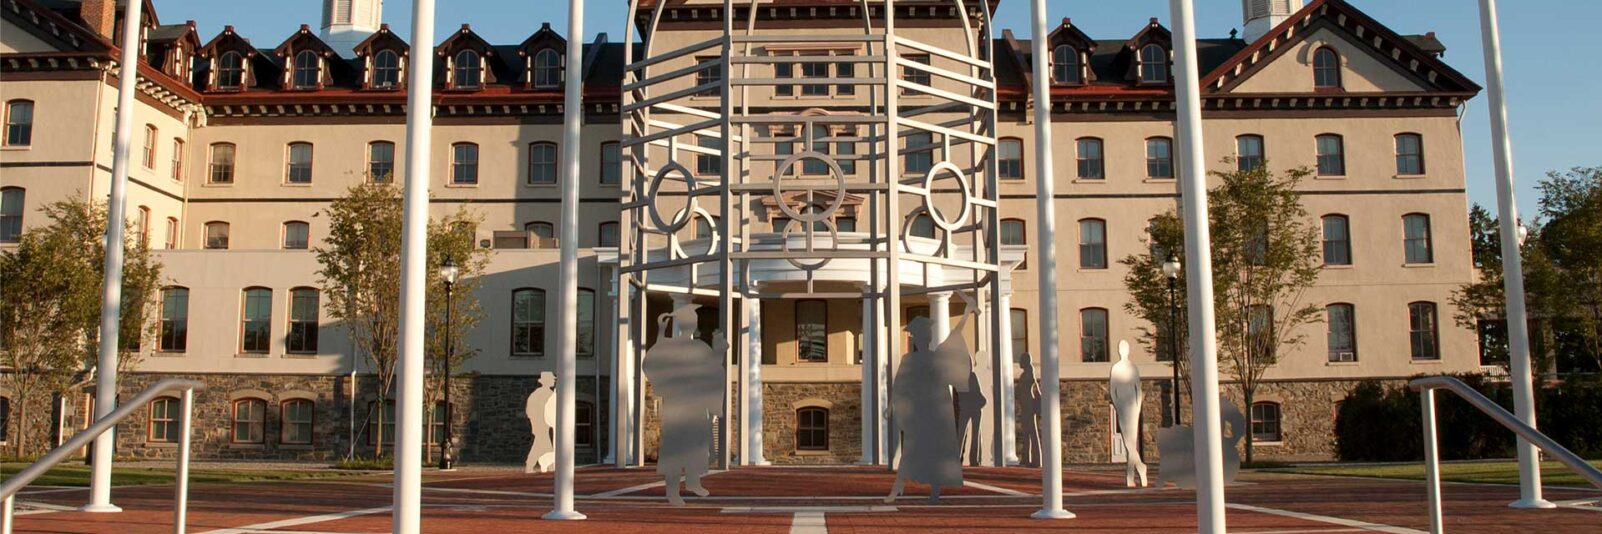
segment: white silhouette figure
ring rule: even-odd
[[[1020,356],[1018,364],[1021,369],[1018,385],[1014,392],[1017,410],[1017,419],[1022,425],[1019,435],[1021,439],[1019,445],[1022,450],[1020,454],[1020,465],[1027,467],[1039,467],[1042,459],[1038,417],[1041,399],[1040,385],[1036,375],[1031,357],[1026,353]]]
[[[969,392],[968,377],[972,370],[973,361],[962,333],[971,315],[971,310],[964,313],[960,322],[940,344],[931,348],[931,322],[925,317],[914,318],[905,328],[911,335],[911,350],[903,359],[892,384],[891,412],[896,430],[902,437],[900,451],[901,459],[892,489],[885,502],[893,502],[901,494],[907,481],[931,484],[930,503],[937,503],[942,486],[963,486],[960,443],[956,429],[953,393]]]
[[[971,370],[968,375],[968,389],[956,396],[959,421],[959,434],[962,444],[961,449],[967,460],[968,465],[979,466],[982,460],[983,438],[985,433],[983,427],[983,411],[988,402],[984,395],[984,388],[980,378],[989,376],[989,368],[985,351],[980,351],[976,356]]]
[[[555,375],[550,372],[542,372],[539,379],[539,387],[528,395],[525,405],[525,413],[531,424],[532,442],[525,464],[525,473],[548,472],[554,464],[555,456],[552,428],[552,423],[556,418],[556,406],[554,392]]]
[[[1141,392],[1140,374],[1137,367],[1129,358],[1129,345],[1127,341],[1121,340],[1118,347],[1118,360],[1111,369],[1109,394],[1115,408],[1119,432],[1126,455],[1126,487],[1135,487],[1135,477],[1138,472],[1141,487],[1147,486],[1147,467],[1142,460],[1139,453],[1140,420],[1143,400]]]
[[[722,403],[722,355],[726,353],[727,345],[721,330],[715,334],[713,347],[694,338],[697,323],[696,304],[688,304],[658,318],[658,341],[643,358],[642,370],[654,391],[661,399],[661,436],[657,467],[658,473],[664,476],[668,500],[679,507],[685,504],[680,494],[680,481],[697,496],[706,497],[709,493],[701,484],[701,478],[708,470],[712,438],[711,417],[720,411]],[[676,327],[674,335],[669,335],[669,316]]]
[[[1161,488],[1167,482],[1171,482],[1181,489],[1195,489],[1194,430],[1189,426],[1180,425],[1159,429],[1155,435],[1161,457],[1161,466],[1155,486]],[[1240,458],[1237,446],[1249,430],[1246,418],[1238,408],[1220,395],[1220,415],[1223,423],[1230,430],[1222,436],[1224,484],[1232,483],[1238,473]]]

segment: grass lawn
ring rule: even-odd
[[[1424,465],[1419,463],[1366,466],[1314,466],[1264,470],[1269,472],[1416,480],[1425,479]],[[1441,463],[1441,478],[1445,481],[1483,483],[1518,484],[1518,470],[1516,460],[1487,462]],[[1545,485],[1590,487],[1589,483],[1558,462],[1542,462],[1542,478]],[[1602,468],[1602,460],[1592,460],[1591,464]]]
[[[363,474],[364,473],[329,469],[289,470],[248,470],[190,469],[190,482],[236,482],[328,478]],[[170,468],[128,468],[118,467],[113,469],[113,486],[124,486],[171,484],[174,480],[174,470]],[[79,464],[59,465],[34,481],[33,485],[64,486],[89,486],[89,466]],[[28,464],[21,463],[0,463],[0,477],[7,478],[18,472]]]

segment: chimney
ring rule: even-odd
[[[108,40],[112,40],[115,30],[116,8],[117,0],[82,0],[80,7],[80,16],[83,20],[86,27],[98,35]]]
[[[1249,43],[1254,42],[1287,19],[1302,8],[1305,0],[1243,0],[1243,18],[1245,26],[1243,38]]]

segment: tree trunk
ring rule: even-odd
[[[14,438],[16,442],[15,448],[16,452],[16,458],[19,460],[26,459],[26,454],[25,444],[28,433],[26,428],[27,416],[27,397],[24,395],[18,395],[16,432]]]
[[[1243,392],[1245,401],[1247,426],[1244,430],[1245,454],[1245,463],[1250,466],[1254,461],[1254,439],[1252,428],[1252,417],[1251,413],[1253,404],[1255,385],[1248,385],[1243,382]]]
[[[375,452],[374,459],[378,461],[382,456],[384,432],[383,430],[386,401],[384,396],[381,392],[377,397],[377,403],[373,409],[376,422],[375,429],[371,434],[375,442]]]

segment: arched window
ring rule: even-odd
[[[549,88],[558,86],[561,82],[560,56],[554,49],[543,49],[536,53],[533,59],[533,70],[532,75],[533,85],[538,88]]]
[[[1405,260],[1409,264],[1428,264],[1433,263],[1432,236],[1430,216],[1422,213],[1412,213],[1403,216]]]
[[[1052,63],[1053,80],[1059,84],[1081,84],[1083,79],[1078,50],[1068,45],[1059,45],[1053,50]]]
[[[1165,137],[1154,137],[1146,140],[1146,152],[1147,176],[1151,178],[1170,179],[1175,177],[1172,154],[1172,139]]]
[[[576,337],[576,355],[581,358],[594,357],[596,348],[596,318],[595,313],[596,295],[594,290],[585,288],[577,288]]]
[[[283,239],[282,248],[289,250],[304,250],[309,248],[309,224],[302,221],[288,221],[283,224]]]
[[[1319,176],[1344,176],[1346,172],[1344,156],[1344,144],[1342,136],[1334,134],[1322,134],[1315,137],[1317,161],[1317,172]]]
[[[1081,353],[1083,362],[1109,362],[1109,342],[1108,311],[1104,308],[1087,308],[1080,311],[1081,319]]]
[[[218,69],[216,81],[216,88],[220,90],[241,90],[244,80],[244,58],[240,53],[230,51],[223,54],[218,60]]]
[[[512,328],[511,351],[514,356],[543,356],[545,343],[545,330],[546,304],[545,291],[532,288],[513,290],[512,299]]]
[[[1265,146],[1263,137],[1256,135],[1242,135],[1237,137],[1237,168],[1241,171],[1253,170],[1263,166],[1265,162]]]
[[[1357,362],[1357,349],[1355,331],[1355,309],[1352,304],[1344,303],[1337,303],[1326,306],[1328,357],[1330,362]]]
[[[34,102],[30,100],[19,99],[7,102],[5,112],[5,133],[4,146],[30,146],[31,144],[34,109]]]
[[[1281,412],[1279,403],[1269,402],[1256,402],[1250,407],[1252,438],[1252,442],[1282,442],[1281,423]]]
[[[317,288],[301,287],[292,289],[290,293],[290,310],[288,332],[286,339],[287,351],[293,353],[316,353],[318,349],[320,297]]]
[[[1350,238],[1349,217],[1339,214],[1331,214],[1322,217],[1322,244],[1323,260],[1326,265],[1352,265],[1352,256]]]
[[[1140,51],[1140,66],[1141,82],[1149,84],[1158,83],[1165,83],[1169,82],[1168,57],[1167,52],[1160,44],[1147,44]]]
[[[556,143],[544,142],[536,142],[529,145],[529,158],[527,183],[532,185],[539,184],[556,184],[558,177],[558,149]]]
[[[206,237],[205,246],[206,249],[229,249],[229,223],[226,222],[214,221],[205,224]]]
[[[149,405],[149,421],[147,433],[147,442],[156,443],[176,443],[179,438],[179,426],[181,405],[179,399],[172,397],[161,397],[151,401]]]
[[[208,173],[208,181],[212,184],[232,184],[234,180],[234,172],[236,148],[234,144],[228,143],[213,143],[210,148],[210,153]]]
[[[395,164],[395,144],[387,141],[373,141],[368,144],[368,179],[374,183],[392,183]]]
[[[265,409],[265,400],[250,398],[234,401],[232,409],[232,428],[230,441],[234,443],[257,444],[264,443]]]
[[[1315,89],[1338,89],[1342,87],[1342,81],[1340,59],[1339,55],[1332,48],[1322,47],[1315,51],[1313,59]]]
[[[187,346],[187,320],[189,300],[189,289],[181,287],[170,287],[162,290],[162,302],[158,349],[163,352],[181,353],[185,351]]]
[[[909,235],[916,237],[932,238],[936,238],[936,226],[931,216],[925,213],[916,216],[910,221]]]
[[[524,230],[533,234],[539,238],[544,239],[555,239],[555,227],[552,223],[541,221],[533,221],[524,224]]]
[[[1105,164],[1102,139],[1087,137],[1078,139],[1076,143],[1077,153],[1077,175],[1079,179],[1092,180],[1101,180],[1105,178]]]
[[[1108,269],[1108,256],[1106,236],[1106,220],[1092,218],[1079,221],[1080,231],[1080,269]]]
[[[804,407],[796,410],[796,449],[802,451],[827,451],[829,447],[829,409],[820,407]]]
[[[294,60],[292,84],[294,89],[317,89],[320,83],[320,60],[317,54],[310,50],[303,50],[296,54]]]
[[[479,54],[471,50],[462,50],[455,55],[453,63],[453,82],[455,88],[466,89],[475,89],[480,86],[481,66]]]
[[[477,144],[464,142],[452,144],[452,160],[451,183],[458,185],[473,185],[478,183],[478,165],[479,157]]]
[[[174,181],[182,181],[184,173],[185,142],[179,138],[173,138],[173,151],[171,159],[172,167],[171,176]]]
[[[142,155],[142,163],[145,168],[149,169],[153,169],[156,161],[157,139],[159,135],[159,130],[155,125],[147,124],[145,127],[145,134]]]
[[[704,217],[697,216],[693,218],[694,234],[694,239],[702,239],[711,238],[714,233],[714,226],[712,222]],[[776,231],[783,231],[781,229],[776,228]],[[808,211],[812,211],[810,205]]]
[[[1412,176],[1425,174],[1425,159],[1422,144],[1422,135],[1414,133],[1403,133],[1395,136],[1395,147],[1397,167],[1397,175]]]
[[[315,418],[315,405],[312,400],[300,399],[293,399],[281,403],[280,426],[280,442],[284,444],[303,445],[310,445],[313,441],[313,434]]]
[[[272,289],[256,287],[244,289],[241,316],[241,352],[250,353],[265,353],[270,350],[271,328]]]
[[[601,155],[599,181],[600,185],[620,185],[622,170],[620,146],[618,142],[606,142],[601,144]]]
[[[797,360],[801,362],[828,362],[828,323],[827,302],[823,300],[800,300],[796,302],[795,337],[797,345]]]
[[[1409,303],[1409,325],[1411,358],[1415,360],[1438,360],[1440,356],[1438,338],[1437,308],[1433,302],[1421,302]]]
[[[598,241],[597,246],[602,247],[615,247],[619,246],[619,224],[616,222],[601,222],[598,228]]]
[[[0,189],[0,243],[14,243],[19,240],[23,227],[25,209],[26,189],[19,187],[5,187]]]
[[[999,141],[998,152],[998,178],[1006,180],[1024,180],[1023,147],[1022,139],[1015,138],[1004,138]]]
[[[394,50],[381,50],[373,58],[373,71],[371,83],[374,89],[393,89],[399,87],[401,78],[399,56]]]
[[[170,250],[175,250],[179,248],[180,238],[180,229],[179,220],[173,216],[166,219],[166,236],[165,249]]]
[[[286,171],[286,183],[293,184],[308,184],[312,183],[313,167],[313,145],[305,142],[297,142],[288,144]]]
[[[574,439],[575,448],[587,449],[596,447],[595,432],[595,409],[594,404],[581,400],[575,402]]]

